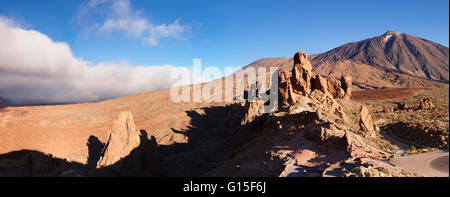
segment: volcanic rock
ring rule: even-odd
[[[311,77],[310,64],[305,53],[298,51],[294,57],[294,64],[292,71],[286,70],[279,70],[278,75],[279,111],[262,114],[260,110],[264,103],[258,100],[254,102],[245,101],[241,103],[232,105],[226,122],[227,126],[231,131],[226,143],[226,159],[239,161],[239,166],[251,166],[253,171],[260,168],[254,168],[255,162],[260,164],[263,159],[266,163],[267,155],[260,154],[262,150],[271,150],[265,152],[270,155],[270,161],[283,161],[284,170],[280,177],[289,174],[291,167],[296,169],[296,165],[306,165],[295,163],[301,160],[304,153],[314,151],[316,162],[307,162],[309,167],[321,168],[332,163],[359,158],[383,158],[383,155],[366,148],[364,144],[359,140],[358,135],[365,137],[375,137],[377,131],[369,112],[367,108],[363,106],[361,110],[360,131],[354,131],[349,124],[353,122],[348,120],[344,107],[350,102],[342,100],[336,100],[336,98],[349,99],[351,95],[351,77],[344,75],[339,79],[327,79],[319,75]],[[267,170],[266,165],[259,170]],[[231,168],[235,169],[236,164]],[[281,165],[279,162],[276,166]]]
[[[131,112],[125,111],[120,113],[118,117],[113,123],[112,128],[109,133],[109,136],[104,153],[104,155],[99,165],[101,166],[105,166],[113,164],[128,155],[135,148],[139,146],[140,141],[139,134],[136,128]]]
[[[407,104],[405,103],[397,103],[397,109],[400,110],[408,110],[409,109]]]
[[[341,87],[341,81],[337,79],[333,78],[329,78],[328,81],[328,90],[331,95],[333,95],[334,98],[342,98],[344,97],[346,93],[345,92]]]
[[[109,133],[109,137],[104,148],[102,157],[97,167],[110,167],[114,173],[123,176],[158,176],[159,172],[159,155],[158,146],[156,140],[153,136],[149,140],[145,130],[138,131],[134,122],[132,114],[130,111],[124,111],[119,114],[118,118],[114,121],[111,129]]]
[[[343,138],[344,144],[346,147],[347,151],[351,151],[353,147],[353,139],[354,141],[352,134],[351,135],[350,131],[345,131],[345,134]]]
[[[342,75],[341,80],[341,87],[342,89],[345,93],[346,94],[342,97],[345,99],[349,100],[351,97],[352,78],[350,75]]]
[[[422,109],[428,109],[434,107],[433,102],[432,104],[432,99],[430,98],[423,98],[425,99],[421,99],[420,102],[419,107],[417,108]]]
[[[375,137],[376,135],[375,131],[376,129],[373,122],[372,118],[368,109],[363,105],[362,104],[360,111],[360,122],[359,120],[360,127],[359,134],[360,134],[365,137]]]
[[[292,74],[292,83],[293,91],[298,94],[300,95],[307,96],[311,91],[311,82],[310,82],[312,74],[311,71],[312,70],[312,66],[308,60],[307,55],[307,54],[302,51],[298,51],[294,56],[294,64]]]
[[[262,107],[264,103],[261,100],[257,99],[255,101],[251,102],[246,102],[245,104],[246,114],[245,114],[241,123],[241,125],[245,125],[251,122],[257,117],[262,115],[262,111],[261,107]]]
[[[333,106],[336,104],[332,96],[327,92],[323,92],[317,89],[315,90],[313,90],[310,95],[310,98],[312,98],[318,101],[326,107],[328,108],[332,108],[336,106]]]
[[[337,102],[336,101],[330,93],[326,92],[325,93],[317,89],[314,89],[308,97],[312,99],[312,103],[314,107],[317,110],[323,111],[326,114],[331,115],[335,115],[345,121],[347,120],[347,116],[345,114],[341,105]]]
[[[141,130],[141,137],[140,145],[136,148],[131,151],[129,155],[122,159],[118,162],[111,166],[112,172],[117,175],[122,176],[159,176],[160,171],[159,148],[155,137],[151,135],[151,139],[147,139],[147,134],[145,130]]]
[[[287,73],[285,72],[280,72],[280,69],[279,72],[279,76],[278,95],[279,109],[284,109],[291,105],[294,105],[296,100],[294,97],[295,97],[295,95],[293,91],[290,78],[287,77]]]
[[[331,147],[342,150],[348,150],[351,145],[351,140],[349,140],[348,136],[345,135],[345,131],[338,129],[331,124],[330,126],[317,125],[307,129],[307,133],[306,134],[307,138],[317,143],[327,145],[325,146]]]
[[[325,93],[329,91],[328,90],[327,85],[328,87],[327,81],[326,79],[319,75],[317,75],[313,78],[312,79],[312,89],[315,89],[320,90]]]
[[[333,98],[339,98],[350,99],[351,95],[351,90],[352,78],[347,75],[343,75],[340,80],[332,78],[327,79],[319,75],[312,77],[311,69],[311,65],[307,58],[307,54],[299,50],[294,56],[294,64],[291,72],[279,70],[278,82],[279,82],[278,90],[279,104],[279,109],[284,111],[291,106],[295,105],[298,101],[300,96],[314,98],[327,107],[333,110],[333,113],[337,114],[345,120],[345,115],[342,111],[338,112],[334,112],[336,106]],[[320,94],[316,91],[322,92]]]

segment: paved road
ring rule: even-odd
[[[440,150],[438,151],[412,155],[401,157],[397,157],[393,158],[388,162],[394,165],[400,167],[409,171],[417,173],[427,177],[449,177],[449,154],[448,150]]]

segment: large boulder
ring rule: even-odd
[[[312,89],[315,89],[320,90],[325,93],[328,92],[328,88],[327,79],[326,79],[319,75],[317,75],[313,78],[312,79]]]
[[[352,78],[350,75],[347,75],[343,74],[341,78],[341,88],[345,94],[344,94],[343,98],[349,100],[351,97]]]
[[[138,131],[134,122],[132,114],[130,111],[124,111],[119,114],[118,118],[114,120],[113,125],[109,133],[108,141],[105,144],[100,162],[98,163],[98,167],[102,168],[99,173],[103,173],[109,175],[113,174],[120,176],[159,176],[159,149],[156,140],[153,136],[149,140],[145,130]]]
[[[296,101],[295,97],[295,93],[293,91],[291,83],[290,77],[286,76],[288,75],[288,73],[279,71],[279,78],[278,91],[278,95],[279,109],[285,109],[292,105],[294,105]]]
[[[125,111],[120,113],[117,119],[113,121],[113,124],[108,136],[108,140],[106,144],[103,157],[98,165],[103,166],[111,165],[130,154],[133,149],[139,146],[140,140],[139,134],[136,128],[131,111]]]
[[[328,82],[328,90],[331,95],[335,98],[343,98],[345,94],[344,90],[341,87],[341,81],[337,79],[333,78],[329,78],[327,82]]]
[[[340,80],[333,78],[329,78],[327,82],[328,92],[335,98],[343,98],[348,100],[351,98],[351,94],[352,78],[348,75],[342,75],[341,79]]]
[[[362,104],[360,111],[360,119],[359,123],[360,127],[359,134],[365,137],[375,137],[376,135],[376,126],[375,126],[370,113],[368,109],[363,105]]]
[[[312,74],[311,72],[312,68],[312,66],[308,60],[307,55],[307,54],[302,51],[298,51],[294,56],[294,64],[292,72],[292,83],[293,91],[298,94],[300,95],[307,96],[311,91],[311,82],[310,82]]]

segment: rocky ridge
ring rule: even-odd
[[[372,138],[378,135],[378,128],[374,123],[368,109],[362,105],[360,112],[360,130],[353,130],[348,126],[350,121],[347,117],[346,111],[339,101],[354,102],[348,100],[351,95],[351,77],[343,75],[340,80],[331,78],[327,79],[319,75],[311,76],[311,65],[305,52],[299,51],[294,56],[292,71],[279,70],[278,111],[270,113],[262,113],[262,107],[264,103],[257,100],[252,102],[248,101],[237,104],[232,108],[227,122],[234,131],[228,141],[228,151],[230,159],[236,158],[240,163],[245,163],[243,157],[254,157],[246,154],[252,154],[254,147],[265,146],[271,162],[279,160],[283,162],[283,169],[278,176],[293,176],[291,169],[305,168],[305,173],[301,176],[307,176],[318,171],[322,171],[334,163],[345,161],[349,162],[361,158],[374,160],[387,159],[388,155],[382,151],[367,145],[362,138]],[[241,121],[237,120],[236,116],[241,117]]]

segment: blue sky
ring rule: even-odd
[[[188,1],[170,0],[158,1],[130,0],[131,11],[137,13],[139,17],[155,25],[172,23],[178,19],[180,24],[189,28],[176,36],[159,39],[157,45],[153,46],[143,43],[142,37],[130,35],[122,31],[111,31],[104,34],[89,30],[90,26],[103,23],[105,18],[92,16],[85,20],[80,20],[80,9],[89,1],[67,0],[44,0],[40,1],[22,0],[0,0],[0,15],[13,19],[26,28],[36,30],[56,41],[67,42],[75,56],[94,63],[126,61],[133,65],[160,65],[169,64],[179,66],[192,66],[192,58],[201,58],[205,66],[244,66],[262,57],[289,57],[298,50],[303,50],[310,54],[326,51],[345,43],[379,35],[389,30],[415,35],[448,46],[449,28],[449,0],[416,1],[412,0],[380,1],[262,1],[240,1],[236,0],[222,1],[192,0]],[[103,13],[95,13],[99,16]]]

